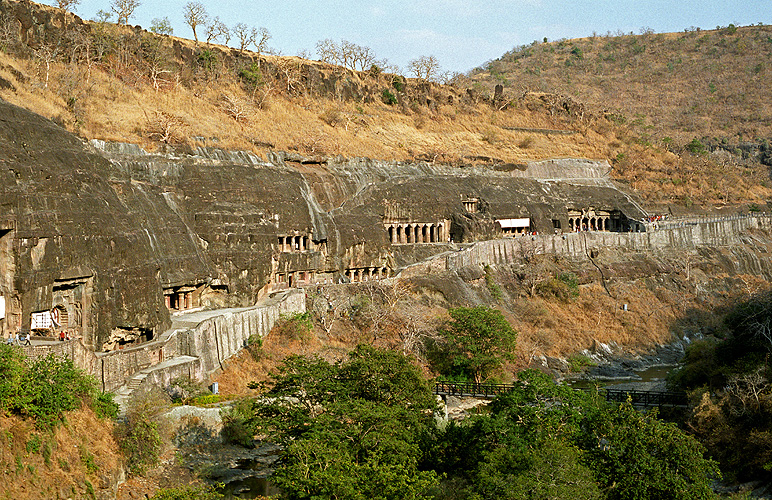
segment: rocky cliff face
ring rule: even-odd
[[[185,221],[170,208],[159,187],[134,183],[104,158],[88,151],[78,139],[47,120],[16,107],[0,102],[0,209],[5,229],[0,234],[5,249],[0,262],[0,295],[5,296],[6,310],[2,323],[4,332],[31,327],[31,313],[50,310],[59,304],[67,317],[68,325],[77,328],[88,345],[97,348],[113,328],[120,327],[161,328],[168,319],[159,282],[166,280],[196,281],[213,275],[208,259],[200,251],[200,243],[191,240]]]
[[[86,144],[49,121],[11,105],[0,102],[0,250],[0,293],[7,303],[3,331],[40,326],[39,312],[52,311],[61,328],[71,328],[96,350],[151,336],[168,325],[169,312],[213,305],[243,305],[253,303],[261,294],[290,286],[375,279],[391,275],[397,268],[447,249],[449,241],[460,243],[502,235],[499,219],[528,219],[528,230],[548,233],[569,227],[568,213],[600,209],[637,220],[642,214],[631,199],[604,180],[604,164],[589,162],[534,164],[507,172],[483,167],[454,167],[421,163],[401,163],[359,159],[310,159],[278,152],[263,160],[251,154],[202,148],[151,155],[132,145],[93,142]],[[538,180],[545,170],[550,180]]]

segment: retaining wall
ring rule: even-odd
[[[245,345],[245,341],[252,335],[264,336],[268,334],[279,316],[284,313],[305,312],[305,294],[300,290],[293,290],[281,299],[269,303],[235,311],[229,310],[188,327],[172,329],[161,335],[158,339],[135,347],[104,353],[95,353],[87,349],[80,340],[74,340],[51,346],[34,346],[22,348],[27,356],[35,358],[50,353],[71,358],[77,366],[93,376],[100,382],[102,390],[113,391],[125,384],[130,377],[143,370],[163,363],[170,368],[160,367],[152,376],[161,381],[180,374],[193,374],[194,378],[201,379],[222,366],[222,362],[234,355]],[[190,366],[181,366],[168,361],[182,356],[190,356],[198,360]]]
[[[637,252],[660,250],[669,248],[690,249],[705,246],[721,247],[741,244],[741,234],[752,229],[772,230],[772,214],[758,214],[749,216],[705,217],[646,224],[646,231],[637,233],[595,232],[591,231],[550,235],[523,236],[505,239],[481,241],[457,252],[440,256],[404,269],[400,276],[407,277],[420,275],[430,271],[447,270],[458,270],[468,266],[479,266],[487,264],[507,264],[533,254],[558,254],[574,259],[587,259],[593,249],[614,248]]]

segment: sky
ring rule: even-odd
[[[435,55],[443,71],[464,73],[502,55],[514,47],[546,39],[555,40],[621,32],[638,34],[645,28],[658,33],[682,31],[689,28],[713,29],[731,24],[742,26],[761,23],[772,24],[772,0],[418,0],[200,0],[211,17],[217,17],[229,27],[241,22],[250,26],[267,28],[272,37],[268,45],[283,55],[297,55],[304,52],[316,59],[316,43],[322,39],[344,40],[371,48],[377,57],[406,70],[408,62],[421,56]],[[129,24],[149,28],[153,19],[168,17],[176,36],[193,39],[191,28],[185,24],[182,13],[187,0],[142,0]],[[110,11],[111,0],[82,0],[74,10],[81,18],[92,19],[99,10]],[[54,0],[43,0],[51,6]]]

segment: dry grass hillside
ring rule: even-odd
[[[83,409],[67,413],[66,423],[53,431],[41,431],[35,428],[34,422],[14,416],[0,415],[0,497],[21,500],[36,499],[94,498],[98,495],[109,494],[113,489],[120,470],[119,464],[121,460],[113,434],[113,424],[97,418],[91,409]]]
[[[772,111],[769,81],[772,52],[772,26],[730,26],[711,30],[692,29],[682,33],[657,34],[646,32],[639,35],[619,34],[533,44],[515,48],[500,58],[486,64],[471,75],[472,85],[482,91],[501,83],[508,97],[535,91],[557,92],[584,103],[589,110],[603,110],[607,116],[626,129],[638,145],[648,151],[672,151],[683,160],[678,162],[664,154],[657,155],[666,165],[646,155],[631,155],[627,151],[617,158],[623,176],[644,192],[651,193],[658,182],[662,187],[662,194],[653,200],[680,199],[685,203],[704,203],[711,197],[714,204],[736,203],[731,185],[738,170],[759,169],[760,178],[749,182],[748,192],[767,197],[768,168],[772,163]],[[632,160],[645,162],[655,173],[631,164]]]
[[[681,33],[599,36],[518,47],[474,73],[473,80],[486,88],[501,82],[513,92],[544,91],[563,93],[594,107],[600,107],[618,113],[617,120],[631,125],[642,139],[675,149],[684,146],[696,138],[708,145],[734,145],[772,138],[772,108],[768,83],[772,50],[772,26],[730,27],[714,30],[692,30]]]
[[[443,86],[374,70],[362,72],[293,57],[274,57],[147,32],[138,28],[84,21],[49,6],[3,0],[1,6],[0,97],[48,117],[82,137],[137,143],[152,151],[170,144],[205,145],[264,153],[269,150],[295,151],[308,156],[364,156],[382,159],[417,160],[456,163],[520,163],[537,158],[580,157],[611,160],[615,178],[630,185],[653,210],[713,209],[728,206],[733,210],[764,205],[771,197],[768,167],[737,155],[709,155],[673,146],[717,128],[723,119],[713,111],[732,102],[725,128],[751,138],[768,131],[757,127],[768,113],[762,105],[751,110],[767,70],[754,56],[764,42],[765,28],[740,29],[732,34],[691,32],[679,37],[692,45],[671,43],[672,35],[621,36],[539,45],[520,50],[488,65],[489,72],[476,75],[474,85]],[[704,96],[695,102],[689,94],[694,84],[685,73],[718,75],[714,65],[750,68],[737,78],[706,78]],[[657,112],[666,105],[691,125],[685,136],[671,133],[666,141]],[[43,29],[16,32],[6,29],[21,6],[35,11]],[[678,92],[654,80],[646,58],[657,54],[664,64],[655,74],[678,74]],[[494,82],[517,82],[517,91],[510,85],[506,101],[492,98]],[[604,110],[598,103],[622,103],[623,112]],[[721,48],[695,52],[691,46]]]

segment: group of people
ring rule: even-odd
[[[31,345],[30,332],[25,335],[19,332],[15,334],[10,334],[6,340],[6,344],[13,345],[24,345],[28,346]]]

